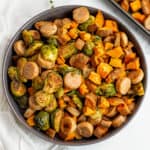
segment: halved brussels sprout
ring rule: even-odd
[[[52,94],[50,94],[50,101],[49,105],[45,108],[45,111],[50,112],[54,111],[57,107],[57,102],[55,96]]]
[[[56,37],[52,36],[53,37],[50,37],[47,41],[49,45],[54,45],[52,46],[58,47],[58,43]]]
[[[103,83],[103,84],[97,87],[95,93],[98,95],[103,95],[107,97],[115,96],[116,94],[116,90],[114,84],[112,83],[106,84],[108,83]]]
[[[73,101],[77,106],[79,110],[81,110],[83,106],[82,102],[78,96],[77,95],[73,95],[72,99]]]
[[[35,121],[36,125],[39,129],[44,131],[48,129],[50,127],[49,118],[49,113],[44,111],[40,111],[35,117]]]
[[[83,49],[84,54],[88,55],[86,56],[91,56],[93,53],[93,49],[95,45],[94,44],[92,41],[88,41],[88,43],[87,41]]]
[[[22,36],[24,41],[27,46],[31,44],[33,42],[33,38],[31,33],[27,30],[25,30],[22,32]]]
[[[19,97],[23,96],[26,92],[26,86],[22,83],[20,81],[14,80],[12,82],[11,80],[10,86],[11,92],[14,96]]]
[[[44,82],[39,75],[37,78],[36,76],[36,78],[32,80],[32,86],[35,90],[39,90],[43,88],[44,84]]]
[[[89,19],[85,22],[79,25],[79,29],[83,31],[87,31],[88,27],[88,26],[93,24],[95,20],[95,17],[91,15],[90,15]]]
[[[25,55],[26,57],[31,56],[37,53],[43,45],[43,42],[41,41],[34,41],[25,52]]]
[[[55,62],[57,58],[58,54],[58,49],[53,45],[43,45],[41,49],[41,54],[44,59],[50,61]]]
[[[51,94],[45,92],[41,90],[42,91],[37,91],[39,92],[35,93],[35,100],[39,106],[44,107],[48,106],[50,104],[51,98]]]
[[[66,45],[60,47],[59,50],[59,55],[66,59],[70,58],[72,55],[77,53],[77,48],[76,50],[75,43],[73,42],[71,42]]]
[[[18,80],[18,71],[16,67],[12,66],[11,65],[8,69],[8,75],[11,80]]]
[[[69,66],[65,64],[64,65],[60,65],[58,68],[58,72],[64,76],[66,73],[71,72],[77,70],[77,69]]]
[[[28,107],[28,99],[27,95],[24,95],[20,97],[15,97],[15,99],[17,102],[20,108],[25,109]]]
[[[27,80],[23,75],[23,71],[24,67],[27,62],[27,59],[23,57],[21,57],[17,62],[18,76],[19,80],[21,80],[23,82],[27,82]]]
[[[62,77],[56,72],[55,71],[51,71],[50,74],[49,72],[45,81],[43,90],[46,92],[51,93],[53,93],[60,89],[62,87],[63,83]]]
[[[65,89],[62,88],[58,89],[58,90],[55,94],[56,98],[58,98],[58,99],[62,97],[64,94],[64,90]]]
[[[60,128],[61,119],[62,119],[64,113],[63,112],[61,109],[56,109],[51,115],[51,121],[52,127],[57,131],[55,132],[59,132]]]

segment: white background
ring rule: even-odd
[[[51,144],[47,143],[31,134],[22,127],[19,123],[15,121],[9,108],[6,102],[6,100],[2,90],[2,85],[0,85],[0,150],[45,150],[56,149],[85,150],[83,149],[89,150],[93,149],[94,150],[134,150],[132,149],[141,150],[150,150],[150,100],[148,95],[149,89],[146,95],[142,106],[137,114],[131,122],[121,131],[113,137],[101,143],[95,144],[90,146],[74,147],[62,147],[54,146],[52,148]],[[12,36],[22,24],[23,24],[30,18],[40,12],[49,8],[48,0],[0,0],[0,66],[2,69],[2,62],[4,55],[5,48]],[[116,16],[130,29],[132,33],[136,35],[137,39],[142,46],[148,65],[150,60],[149,54],[150,56],[150,37],[147,36],[132,23],[123,14],[118,11],[106,0],[55,0],[55,6],[74,4],[80,4],[92,6],[99,8]],[[0,73],[0,79],[1,77],[1,71]],[[22,139],[22,145],[20,142]]]

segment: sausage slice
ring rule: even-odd
[[[23,76],[27,79],[31,80],[38,76],[39,74],[39,69],[38,65],[34,62],[28,61],[30,62],[28,62],[24,65],[23,72]]]
[[[72,117],[66,116],[68,117],[64,117],[61,122],[60,128],[62,133],[67,134],[71,133],[71,132],[75,131],[76,127],[76,122],[75,121]]]
[[[83,54],[84,53],[81,53],[74,55],[70,58],[69,62],[71,66],[81,69],[83,69],[85,67],[89,60],[89,57]]]
[[[23,40],[19,40],[15,42],[14,46],[14,50],[18,56],[23,56],[25,52],[26,49],[25,44]]]
[[[131,80],[132,84],[136,84],[142,81],[144,77],[144,73],[142,69],[140,69],[133,71],[129,72],[128,76]]]
[[[77,132],[82,136],[87,138],[92,136],[93,132],[93,125],[91,123],[87,122],[82,122],[78,124],[77,127]]]
[[[116,83],[116,88],[119,93],[123,95],[126,95],[129,90],[131,86],[131,82],[130,78],[126,77],[125,77],[118,79]]]
[[[121,126],[126,120],[127,117],[122,115],[118,115],[112,122],[112,126],[116,128]]]
[[[144,25],[146,29],[150,30],[150,15],[147,15],[149,16],[145,19],[144,24]]]
[[[64,84],[66,88],[71,89],[75,89],[79,88],[82,82],[82,78],[81,74],[74,72],[71,72],[67,73],[64,77]]]
[[[48,22],[50,23],[47,23],[42,26],[41,25],[40,31],[43,36],[48,38],[49,37],[52,35],[54,35],[57,31],[57,27],[54,23]]]
[[[73,10],[73,18],[76,22],[80,24],[86,22],[89,18],[90,15],[88,9],[85,7],[80,7]]]

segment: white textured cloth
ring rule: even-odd
[[[143,104],[140,110],[136,116],[127,127],[112,138],[101,143],[83,147],[73,147],[59,146],[42,140],[34,135],[28,131],[17,121],[9,107],[6,101],[6,99],[2,90],[2,84],[0,84],[0,150],[57,150],[67,150],[67,149],[71,150],[75,149],[82,150],[86,149],[87,150],[92,150],[90,149],[96,150],[100,149],[107,150],[126,150],[126,149],[130,150],[134,149],[139,150],[143,149],[146,150],[150,149],[149,138],[150,140],[150,134],[146,131],[149,131],[150,123],[150,116],[149,118],[150,111],[149,107],[150,103],[149,104],[148,93],[146,96]],[[0,0],[0,67],[2,70],[2,63],[7,44],[8,44],[11,38],[18,29],[30,18],[42,11],[50,8],[49,0]],[[135,34],[137,38],[143,49],[147,59],[149,62],[150,46],[150,38],[144,34],[132,23],[121,13],[114,8],[110,8],[111,4],[109,4],[108,0],[54,0],[54,4],[56,8],[56,6],[73,4],[79,4],[93,6],[101,9],[107,12],[109,12],[113,15],[118,17],[125,25],[129,26],[133,34]],[[0,71],[0,81],[2,81],[2,71]]]

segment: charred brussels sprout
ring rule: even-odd
[[[17,97],[19,97],[23,96],[26,92],[26,88],[24,84],[16,80],[15,80],[11,81],[11,82],[10,86],[12,94]]]
[[[46,130],[50,127],[49,120],[49,113],[48,113],[44,111],[40,111],[35,117],[36,126],[41,130],[45,131]]]
[[[68,43],[68,44],[63,46],[59,48],[59,55],[66,59],[70,58],[72,55],[77,53],[77,49],[75,47],[75,43],[73,42],[72,42]]]
[[[31,56],[37,53],[41,48],[43,46],[43,42],[41,41],[34,41],[25,52],[25,55],[26,57]]]
[[[41,49],[41,54],[44,59],[50,61],[55,62],[57,58],[58,54],[58,49],[53,45],[44,45]]]
[[[32,82],[32,86],[35,90],[39,90],[42,89],[44,85],[44,81],[42,80],[40,76],[36,77],[35,80],[34,78]]]
[[[93,49],[95,45],[94,44],[92,41],[88,41],[88,43],[87,41],[84,47],[83,51],[87,56],[91,56],[93,53]]]
[[[31,33],[27,30],[25,30],[22,32],[22,36],[24,41],[27,46],[31,44],[33,42],[33,38]]]
[[[57,73],[57,72],[53,71],[49,73],[48,73],[47,77],[45,81],[43,90],[46,92],[51,93],[53,93],[60,89],[62,87],[63,83],[62,77]]]
[[[110,83],[109,84],[105,83],[104,83],[98,87],[95,92],[97,95],[103,95],[107,97],[115,96],[116,94],[116,90],[114,84]]]
[[[81,110],[83,106],[82,102],[78,96],[77,95],[73,95],[72,99],[73,101],[77,106],[79,110]]]
[[[12,66],[11,65],[8,69],[8,75],[11,80],[18,80],[18,72],[16,67]]]
[[[64,65],[60,65],[58,69],[58,72],[64,76],[66,73],[71,72],[77,70],[77,69],[69,66],[65,64]]]
[[[57,107],[57,102],[55,96],[52,94],[50,94],[50,101],[49,105],[45,108],[45,111],[50,112],[54,111]]]
[[[58,47],[58,43],[56,37],[52,36],[54,37],[50,37],[47,41],[49,45],[54,45],[52,46]]]
[[[20,108],[25,109],[28,107],[28,99],[27,95],[26,95],[19,97],[15,97],[15,99],[17,102]]]
[[[59,132],[61,120],[63,116],[63,111],[59,109],[56,109],[51,115],[51,121],[52,127],[57,131],[55,132]]]
[[[48,106],[50,104],[51,98],[51,94],[47,93],[43,91],[38,91],[35,95],[35,100],[39,106],[44,107]]]
[[[62,88],[58,89],[58,90],[55,94],[56,98],[61,98],[64,94],[64,90],[65,89]]]
[[[88,27],[88,26],[93,24],[95,20],[95,17],[91,15],[87,21],[79,25],[79,29],[83,31],[87,31]]]

